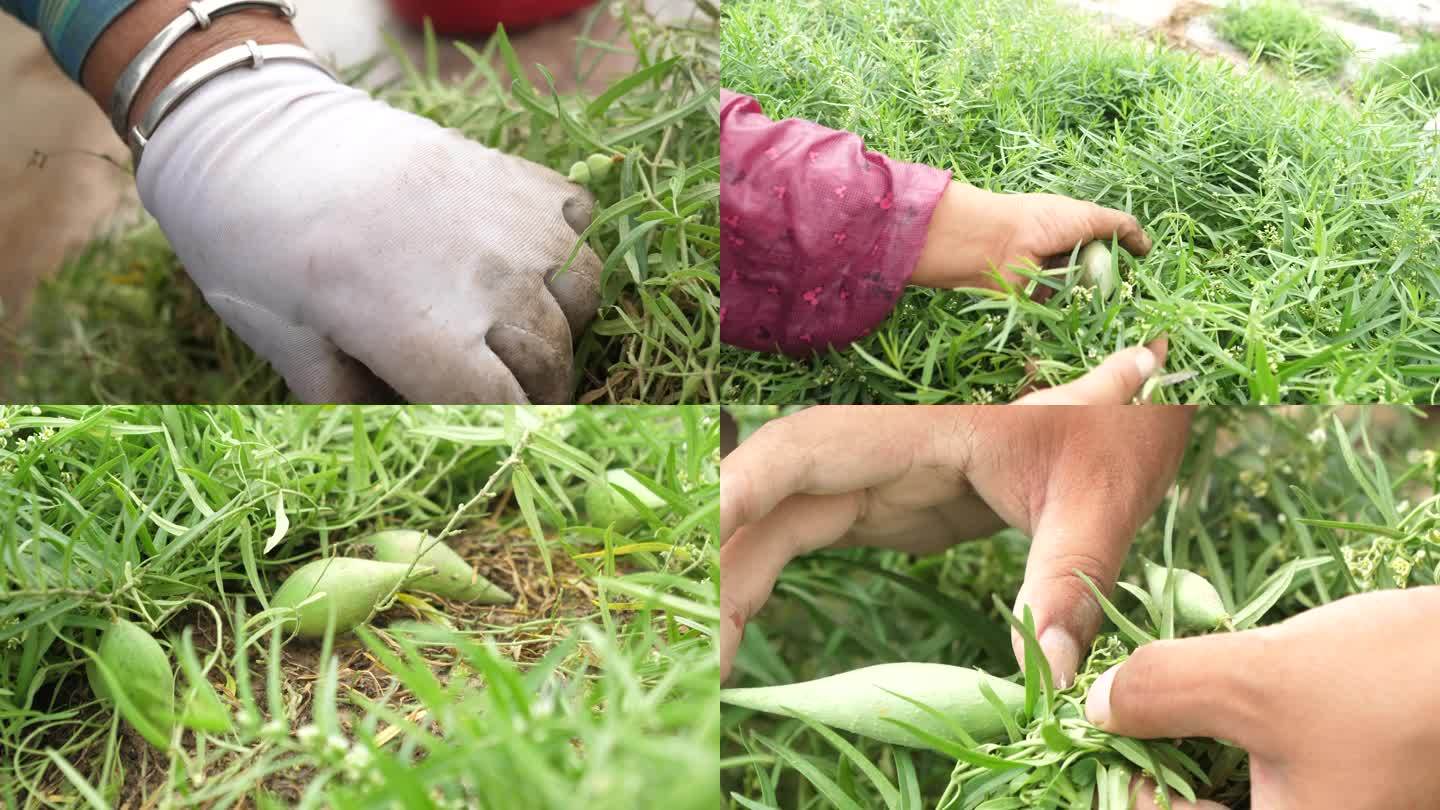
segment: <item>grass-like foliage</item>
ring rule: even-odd
[[[1035,656],[1024,680],[1042,685],[1032,709],[1021,712],[1004,740],[974,745],[952,738],[924,751],[847,736],[802,721],[723,709],[722,780],[731,808],[806,810],[836,807],[935,808],[1126,808],[1125,790],[1107,796],[1104,785],[1125,786],[1136,772],[1159,777],[1174,797],[1209,797],[1229,807],[1244,806],[1249,776],[1244,752],[1212,739],[1142,741],[1102,733],[1082,718],[1086,691],[1102,672],[1125,659],[1143,641],[1177,635],[1172,603],[1146,595],[1140,556],[1200,572],[1215,584],[1229,617],[1217,633],[1269,624],[1352,593],[1438,583],[1440,559],[1432,529],[1440,510],[1440,459],[1436,447],[1436,426],[1399,409],[1277,411],[1211,407],[1198,411],[1189,452],[1174,491],[1138,536],[1120,587],[1105,603],[1109,617],[1073,687],[1053,691]],[[998,675],[1019,674],[1008,643],[1007,611],[1023,579],[1026,539],[1008,530],[990,540],[964,544],[928,558],[868,548],[828,552],[795,561],[785,569],[764,612],[749,623],[735,664],[736,687],[795,682],[882,662],[923,661],[977,667]]]
[[[459,84],[440,80],[435,39],[430,36],[422,65],[406,64],[403,79],[378,92],[391,103],[460,130],[478,141],[566,173],[574,162],[597,152],[624,159],[605,181],[590,186],[597,197],[596,217],[585,237],[604,262],[601,310],[587,333],[577,339],[575,396],[589,402],[714,402],[717,396],[715,374],[718,352],[718,216],[717,45],[713,22],[700,15],[690,26],[660,26],[627,3],[600,5],[592,14],[620,13],[622,34],[618,42],[577,41],[577,72],[583,77],[606,52],[635,54],[637,69],[597,95],[558,95],[548,86],[509,78],[527,75],[503,34],[491,38],[482,53],[460,45],[475,67]],[[64,402],[275,402],[287,396],[283,382],[224,328],[182,274],[158,231],[151,225],[92,246],[66,265],[55,280],[41,288],[28,332],[11,340],[25,363],[22,374],[0,392],[9,400]]]
[[[1032,282],[1056,287],[1057,295],[1042,305],[1020,294],[911,290],[875,333],[844,351],[805,361],[727,350],[725,402],[1009,400],[1029,382],[1052,384],[1075,379],[1109,352],[1169,333],[1171,371],[1195,372],[1189,380],[1159,389],[1164,400],[1200,402],[1431,401],[1440,367],[1440,248],[1434,235],[1440,213],[1437,159],[1392,94],[1374,93],[1357,105],[1324,97],[1305,87],[1154,45],[1106,37],[1095,24],[1045,0],[739,0],[724,5],[722,80],[728,88],[755,96],[770,116],[806,118],[863,135],[871,150],[951,170],[957,178],[998,191],[1059,193],[1133,211],[1154,239],[1156,249],[1141,261],[1122,255],[1120,293],[1102,304],[1056,275]]]
[[[95,402],[284,402],[288,394],[284,381],[221,322],[182,269],[162,233],[151,222],[125,234],[95,241],[66,263],[56,278],[42,283],[29,314],[26,331],[15,344],[18,362],[9,379],[0,383],[0,398],[11,401]]]
[[[1372,67],[1361,84],[1363,90],[1375,86],[1382,87],[1396,85],[1404,97],[1414,104],[1414,113],[1423,120],[1429,120],[1440,112],[1440,39],[1428,36],[1422,38],[1414,49],[1388,59]]]
[[[0,407],[0,794],[4,808],[213,807],[557,808],[712,807],[716,796],[718,567],[718,418],[703,408],[75,407]],[[517,598],[510,605],[475,605],[407,591],[394,595],[362,630],[312,643],[289,638],[283,627],[291,612],[268,602],[290,570],[322,555],[358,555],[357,538],[379,527],[428,530]],[[115,710],[121,699],[93,695],[84,667],[101,631],[114,618],[128,619],[155,637],[182,685],[207,680],[219,697],[206,726],[177,724],[166,746],[149,743]],[[588,525],[582,494],[608,468],[627,468],[665,501],[628,527]]]
[[[1235,0],[1222,9],[1216,19],[1218,33],[1236,46],[1298,75],[1330,76],[1336,74],[1344,64],[1352,50],[1342,36],[1324,24],[1320,17],[1293,0]]]

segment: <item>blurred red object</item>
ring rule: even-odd
[[[392,8],[398,17],[412,25],[421,26],[426,17],[430,18],[438,34],[462,34],[489,33],[502,24],[509,28],[519,28],[532,25],[582,9],[593,4],[596,0],[390,0]]]

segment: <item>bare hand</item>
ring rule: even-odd
[[[1249,751],[1253,809],[1264,810],[1299,808],[1360,810],[1433,807],[1440,790],[1440,771],[1430,764],[1440,759],[1440,692],[1434,674],[1440,670],[1440,645],[1433,643],[1440,620],[1440,586],[1350,596],[1273,626],[1243,632],[1155,642],[1141,647],[1125,662],[1100,677],[1090,691],[1086,716],[1104,730],[1143,738],[1214,737],[1230,741]]]
[[[1174,477],[1187,440],[1190,410],[1167,407],[1046,408],[949,406],[841,407],[816,407],[767,424],[722,461],[722,673],[727,676],[746,622],[762,607],[783,567],[794,557],[826,547],[879,546],[926,554],[1012,526],[1034,537],[1021,597],[1033,610],[1042,644],[1058,681],[1072,682],[1082,649],[1097,632],[1102,614],[1087,587],[1072,572],[1082,570],[1104,588],[1112,587],[1137,528],[1150,516]],[[1160,361],[1145,347],[1118,352],[1080,381],[1034,394],[1034,402],[1117,404],[1128,402]]]
[[[974,287],[991,288],[998,286],[990,272],[995,269],[1010,283],[1020,285],[1025,280],[1011,268],[1019,266],[1049,267],[1065,259],[1078,244],[1115,237],[1123,248],[1137,256],[1148,254],[1152,244],[1134,216],[1089,202],[1048,194],[1000,194],[953,182],[933,212],[925,246],[909,283],[936,288]]]

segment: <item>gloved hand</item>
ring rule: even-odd
[[[479,145],[426,119],[395,109],[304,64],[272,63],[260,70],[238,69],[215,78],[179,105],[154,133],[137,170],[140,195],[211,306],[240,337],[279,370],[297,396],[306,401],[385,401],[400,396],[415,402],[569,402],[572,389],[573,341],[597,311],[600,261],[584,246],[568,270],[558,274],[591,218],[591,196],[553,171]]]

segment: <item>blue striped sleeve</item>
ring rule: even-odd
[[[51,54],[70,77],[78,83],[86,56],[104,31],[120,14],[133,4],[134,0],[0,0],[0,10],[18,17],[21,21],[40,32]]]

